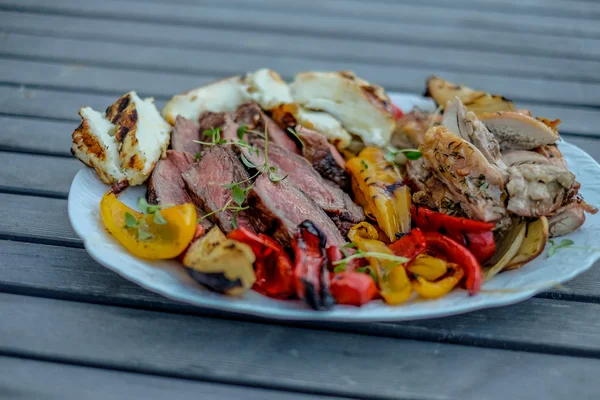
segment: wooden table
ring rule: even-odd
[[[600,265],[562,287],[517,305],[424,322],[355,324],[280,323],[200,309],[177,303],[139,288],[90,260],[67,220],[67,197],[71,180],[82,165],[69,154],[70,134],[78,123],[77,110],[85,104],[101,110],[131,89],[156,98],[160,108],[171,95],[219,78],[268,66],[290,79],[297,71],[349,69],[391,91],[422,92],[425,78],[431,74],[503,94],[539,115],[563,120],[561,135],[600,159],[600,4],[592,1],[494,0],[331,0],[280,1],[276,0],[173,0],[82,1],[78,0],[1,0],[0,5],[0,160],[0,399],[108,399],[125,398],[210,399],[313,399],[336,398],[392,399],[600,399]]]

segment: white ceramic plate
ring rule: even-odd
[[[362,307],[338,306],[327,312],[313,311],[300,301],[281,301],[268,298],[252,291],[241,297],[230,297],[210,292],[194,282],[177,262],[171,261],[151,262],[137,258],[125,251],[104,228],[99,215],[99,201],[109,187],[99,180],[92,169],[84,168],[75,177],[69,193],[68,210],[70,221],[75,231],[83,240],[87,251],[97,262],[145,288],[172,299],[204,307],[277,319],[301,320],[362,321],[402,321],[447,316],[485,308],[507,305],[528,299],[537,293],[573,278],[591,267],[596,259],[600,257],[600,252],[580,249],[559,249],[552,258],[547,258],[546,251],[532,262],[517,270],[502,273],[483,285],[483,291],[475,296],[470,296],[463,290],[456,290],[441,299],[427,301],[415,299],[399,306],[388,306],[380,301],[374,301]],[[572,170],[583,185],[581,192],[588,203],[600,206],[600,166],[587,154],[571,144],[561,142],[559,146]],[[596,247],[600,236],[600,214],[588,217],[584,227],[567,236],[579,247]],[[405,111],[418,107],[431,110],[434,105],[427,99],[412,95],[395,94],[391,96],[395,104]],[[145,186],[129,188],[119,198],[129,205],[135,208],[137,197],[145,195]]]

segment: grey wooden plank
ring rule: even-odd
[[[294,400],[325,399],[321,396],[261,389],[249,387],[219,384],[133,373],[19,358],[0,356],[0,368],[3,372],[0,376],[0,397],[7,399],[51,400],[76,400],[137,399],[204,399],[208,400],[235,399],[262,400]]]
[[[31,89],[17,83],[0,85],[0,113],[19,115],[77,120],[76,113],[81,106],[86,105],[102,110],[117,99],[123,92],[136,89],[141,96],[158,95],[147,91],[149,87],[159,89],[168,86],[171,93],[177,93],[209,82],[214,80],[206,77],[191,77],[145,72],[125,71],[120,69],[100,67],[72,67],[67,71],[70,76],[66,87],[55,87],[41,86],[37,89]],[[584,107],[561,105],[546,105],[519,100],[518,107],[531,109],[534,113],[551,119],[558,118],[564,121],[561,127],[562,131],[569,133],[593,136],[599,135],[597,127],[600,123],[600,110]],[[524,84],[531,88],[536,88],[537,97],[542,98],[540,93],[560,99],[561,95],[556,86],[544,88],[544,82],[523,79],[519,81],[515,77],[513,84],[519,83],[522,90]],[[294,71],[306,70],[319,64],[311,63],[303,67],[288,60],[277,60],[271,66],[289,77]],[[482,89],[505,92],[497,80],[470,75],[467,82]],[[382,83],[377,74],[385,71],[384,67],[368,66],[354,69],[358,74],[377,83]],[[423,77],[434,71],[414,71],[417,80],[405,80],[415,87],[422,88]],[[61,81],[61,67],[55,67],[52,74],[43,78],[49,81],[56,80]],[[447,79],[458,81],[456,74],[444,74]],[[592,93],[584,89],[585,95],[597,97],[600,92]],[[162,108],[163,102],[158,101],[157,106]],[[91,75],[95,78],[94,82],[89,82]],[[27,76],[22,79],[37,79]],[[104,93],[115,93],[111,97]],[[164,99],[171,96],[160,96]],[[577,94],[571,90],[572,95]]]
[[[195,56],[202,67],[197,73],[185,72],[158,72],[90,65],[76,56],[69,57],[75,62],[48,62],[24,60],[0,57],[0,82],[16,84],[71,89],[104,93],[120,93],[135,89],[145,92],[162,99],[168,99],[175,94],[197,86],[201,82],[212,81],[224,76],[241,74],[264,67],[265,63],[264,57],[248,54],[227,54],[210,51],[197,51]],[[516,101],[535,102],[576,106],[600,106],[600,83],[589,83],[562,81],[550,81],[532,78],[508,77],[477,73],[456,73],[437,68],[428,69],[407,67],[359,64],[299,58],[280,57],[269,62],[269,66],[290,81],[297,72],[309,70],[353,70],[360,76],[384,87],[389,91],[396,91],[420,93],[424,91],[426,79],[432,75],[442,76],[451,81],[463,83],[495,93],[499,93]],[[196,64],[192,57],[181,55],[187,63]],[[120,54],[120,58],[126,58],[126,54]]]
[[[388,20],[396,18],[397,13],[401,13],[405,6],[412,6],[421,5],[432,6],[439,9],[491,11],[495,14],[516,14],[556,16],[562,16],[587,19],[591,19],[600,16],[600,7],[595,3],[576,2],[575,5],[545,0],[531,0],[519,2],[515,1],[479,0],[455,0],[451,2],[440,0],[386,0],[382,1],[372,0],[373,5],[355,0],[330,0],[326,2],[320,2],[313,0],[305,1],[301,4],[287,3],[276,0],[255,0],[251,2],[247,0],[203,0],[203,4],[217,5],[233,7],[251,7],[259,9],[284,9],[290,12],[299,13],[320,13],[328,15],[342,15],[371,17],[384,20]],[[172,2],[184,4],[199,4],[194,0],[151,0],[149,1],[163,3]]]
[[[422,4],[416,5],[405,4],[400,8],[388,11],[396,16],[395,21],[373,21],[365,18],[336,15],[331,16],[295,14],[293,18],[289,18],[290,13],[284,11],[247,9],[238,7],[234,14],[229,7],[221,7],[202,4],[169,4],[136,2],[132,1],[127,3],[129,8],[136,12],[123,14],[121,3],[117,1],[89,2],[83,5],[75,0],[59,0],[49,3],[43,0],[3,0],[1,6],[6,9],[15,10],[98,16],[121,19],[151,21],[159,23],[214,24],[217,20],[219,25],[234,25],[256,29],[275,31],[285,29],[306,31],[309,23],[311,30],[329,34],[342,33],[351,37],[372,36],[375,31],[381,34],[392,35],[399,30],[399,23],[406,26],[423,24],[433,20],[440,25],[455,26],[468,25],[489,30],[544,33],[559,36],[600,37],[600,26],[593,21],[559,16],[532,16],[516,14],[507,19],[505,14],[490,11],[443,9]],[[352,24],[353,30],[345,29]]]
[[[600,360],[443,344],[435,344],[417,341],[231,321],[133,309],[2,294],[0,298],[0,310],[4,320],[0,327],[0,352],[132,371],[220,382],[241,384],[329,395],[341,395],[382,399],[477,399],[536,398],[563,399],[567,396],[579,399],[595,399],[600,388],[597,375],[600,370]]]
[[[0,190],[16,193],[32,193],[45,196],[62,198],[66,199],[70,186],[70,184],[75,175],[83,166],[81,162],[73,158],[69,158],[40,155],[32,155],[0,151],[0,157],[3,163],[0,169]],[[65,132],[65,136],[68,136],[68,132]]]
[[[2,126],[2,131],[0,135],[0,150],[20,151],[40,153],[64,156],[71,156],[70,150],[71,140],[71,132],[78,126],[78,122],[70,121],[66,122],[54,121],[46,119],[39,119],[4,115],[0,115],[0,126]]]
[[[380,65],[413,66],[440,68],[452,72],[473,72],[482,74],[505,75],[540,79],[597,82],[600,78],[597,73],[600,62],[553,57],[550,63],[549,58],[525,54],[515,55],[467,49],[432,48],[427,46],[410,43],[393,43],[370,42],[358,44],[369,51],[357,51],[357,43],[349,40],[320,38],[317,47],[314,39],[287,35],[274,35],[252,32],[227,31],[219,29],[199,28],[194,37],[197,42],[189,44],[201,50],[213,50],[222,55],[237,51],[256,55],[273,57],[290,56],[300,58],[308,57],[347,63],[364,63]],[[172,72],[202,72],[207,57],[195,51],[191,53],[189,45],[184,48],[176,48],[169,44],[153,43],[127,43],[109,38],[65,38],[31,34],[5,33],[0,35],[0,54],[45,61],[70,60],[98,65],[133,67],[148,70],[158,70]],[[88,31],[94,27],[86,24]],[[286,41],[286,46],[281,46],[282,41]],[[129,57],[135,51],[136,57]]]
[[[519,349],[549,353],[582,355],[600,357],[600,320],[594,317],[600,310],[600,304],[590,304],[542,299],[538,298],[520,304],[494,309],[477,311],[462,315],[435,320],[398,323],[305,323],[304,326],[400,338],[500,348]],[[124,279],[93,261],[84,250],[39,244],[4,241],[0,241],[0,291],[11,293],[132,307],[207,316],[221,316],[238,319],[242,317],[229,313],[207,310],[174,301],[152,293]],[[577,296],[600,302],[600,262],[592,269],[566,285],[561,292],[553,291],[545,293],[545,297],[560,298]],[[286,325],[294,325],[298,322],[290,322]],[[251,320],[255,317],[244,317]]]
[[[307,47],[299,43],[308,43],[309,47],[324,47],[326,53],[330,47],[328,43],[344,44],[342,48],[354,45],[354,58],[361,58],[368,61],[373,55],[375,62],[379,59],[377,48],[371,49],[374,44],[403,45],[413,47],[430,48],[433,54],[440,51],[455,49],[481,51],[481,57],[489,53],[504,53],[524,55],[539,55],[554,59],[561,57],[584,59],[600,59],[599,39],[567,37],[554,37],[543,34],[504,32],[500,35],[496,32],[464,25],[451,27],[425,24],[407,27],[403,26],[392,35],[379,35],[376,30],[373,37],[350,38],[344,35],[332,35],[320,32],[279,29],[276,35],[256,29],[241,29],[236,26],[212,25],[163,25],[147,22],[86,17],[24,13],[1,10],[0,15],[2,29],[14,32],[45,34],[89,39],[102,38],[124,43],[162,44],[183,49],[199,45],[234,50],[243,45],[260,52],[269,49],[285,54],[288,47],[301,54],[309,55]]]

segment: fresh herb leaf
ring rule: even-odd
[[[212,128],[208,130],[203,131],[203,135],[215,137],[216,136],[220,136],[222,129],[221,127],[216,127],[218,128]]]
[[[244,156],[244,154],[241,154],[241,157],[240,157],[243,164],[248,168],[256,169],[257,167]]]
[[[399,263],[405,263],[410,259],[389,254],[376,252],[364,252],[357,250],[354,254],[350,256],[332,263],[334,265],[345,263],[353,259],[369,257],[380,259],[382,260],[395,261]]]
[[[237,181],[229,184],[223,184],[222,187],[226,189],[233,189],[233,187],[238,185]]]
[[[237,216],[239,211],[237,212],[235,212],[232,216],[231,222],[234,229],[237,229],[238,227],[237,220]]]
[[[166,225],[167,223],[167,221],[163,216],[160,211],[161,210],[157,210],[154,214],[154,223],[158,224],[159,225]]]
[[[346,248],[354,248],[358,246],[358,243],[354,242],[350,242],[348,243],[347,243],[343,246],[341,247]]]
[[[360,162],[361,160],[361,164],[366,171],[369,167],[365,160],[361,159]]]
[[[305,147],[304,141],[302,140],[297,131],[297,130],[291,127],[290,127],[286,130],[290,133],[299,141],[302,147]],[[299,128],[302,129],[302,127]]]
[[[126,212],[125,215],[125,227],[129,228],[133,228],[137,227],[138,223],[134,215],[129,212]]]
[[[334,273],[342,273],[346,271],[346,265],[344,264],[340,265],[338,265],[334,267]]]
[[[139,229],[138,228],[137,237],[138,235],[138,240],[143,241],[153,238],[153,235],[149,232],[145,230]]]
[[[556,252],[557,249],[555,245],[553,245],[549,248],[548,253],[548,258],[552,257]]]
[[[377,282],[377,277],[375,273],[370,267],[366,266],[364,267],[362,267],[356,268],[356,272],[365,273],[369,274],[374,281]]]
[[[194,160],[196,163],[199,159],[200,160],[202,152],[198,152],[198,154],[197,152],[194,158]]]
[[[247,125],[243,124],[239,126],[237,130],[237,135],[240,140],[243,139],[245,133],[247,129]]]
[[[148,209],[150,206],[144,197],[140,196],[138,199],[137,205],[141,212],[147,213]]]
[[[399,152],[399,151],[396,150],[394,151],[388,149],[388,152],[384,155],[384,159],[389,162],[392,163],[394,163]]]
[[[241,188],[237,185],[234,185],[232,189],[232,196],[234,203],[239,204],[237,205],[241,206],[245,200],[246,196],[246,192]]]
[[[403,149],[399,151],[401,152],[405,155],[408,160],[416,160],[422,157],[422,153],[419,150],[415,149]]]
[[[575,243],[573,240],[567,239],[563,239],[558,246],[558,248],[563,248],[571,246]]]
[[[485,182],[482,184],[481,183],[480,190],[485,190],[487,189],[489,185],[487,181]]]
[[[273,172],[269,172],[269,179],[273,182],[277,182],[285,180],[288,176],[287,174],[283,176],[279,176]]]

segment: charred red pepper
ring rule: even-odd
[[[392,251],[394,255],[410,259],[407,264],[420,254],[424,252],[426,248],[426,239],[422,231],[418,228],[414,228],[408,233],[388,246]]]
[[[290,258],[285,251],[275,240],[268,236],[263,234],[256,234],[242,227],[231,232],[228,236],[228,238],[247,244],[252,248],[256,258],[254,265],[256,280],[253,288],[257,291],[265,295],[272,297],[286,299],[294,296],[295,292],[293,268]]]
[[[398,107],[395,105],[393,104],[391,105],[393,110],[395,120],[397,120],[404,116],[404,114],[402,110]]]
[[[425,234],[427,245],[427,251],[443,257],[449,261],[458,264],[465,271],[465,286],[471,296],[479,292],[482,282],[482,272],[480,264],[472,253],[466,248],[450,238],[438,232],[427,232]]]
[[[411,208],[411,214],[416,226],[426,232],[434,232],[442,230],[446,232],[468,233],[471,232],[481,232],[490,231],[494,228],[495,224],[473,220],[466,218],[457,217],[434,211],[428,208],[421,206],[417,207],[413,205]]]
[[[493,231],[486,231],[488,232],[483,232],[465,233],[464,236],[466,240],[466,245],[480,263],[483,263],[490,259],[495,252],[496,248],[496,244],[494,238]]]
[[[299,225],[293,240],[292,245],[294,253],[294,273],[296,293],[299,298],[304,300],[310,306],[316,310],[325,310],[330,308],[336,303],[330,292],[330,277],[327,268],[327,257],[325,251],[326,238],[322,232],[310,221],[306,220]]]
[[[367,274],[356,272],[344,272],[342,273],[335,274],[331,281],[331,293],[338,304],[342,304],[360,306],[368,302],[377,296],[377,287],[373,279]]]

